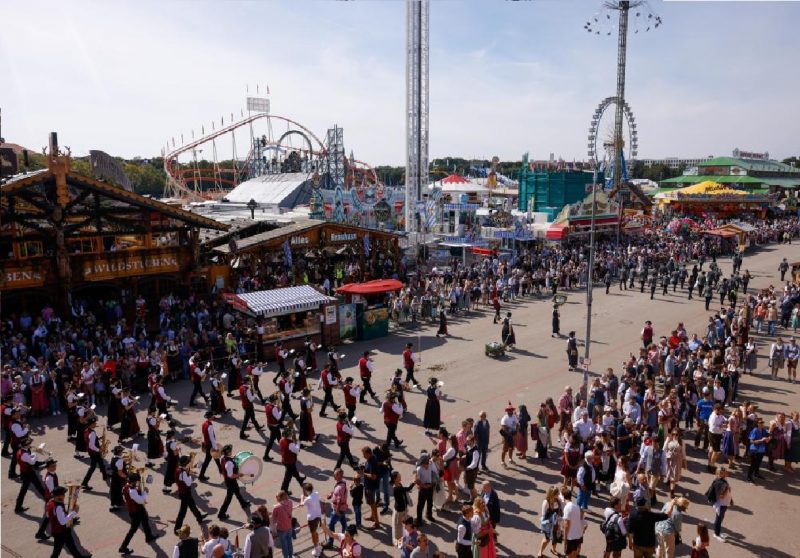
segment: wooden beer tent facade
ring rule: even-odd
[[[155,295],[161,281],[171,288],[189,285],[199,257],[199,228],[226,230],[226,225],[128,191],[121,187],[73,172],[70,167],[70,157],[60,153],[52,138],[46,169],[16,176],[0,185],[0,289],[6,301],[18,299],[22,302],[37,295],[58,307],[66,308],[74,291],[104,286],[111,296],[118,296],[122,290],[130,291],[131,297],[142,290]]]

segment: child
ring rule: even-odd
[[[709,537],[708,528],[703,524],[698,524],[697,529],[698,537],[696,538],[692,547],[691,558],[708,558],[709,554],[707,550],[709,543]]]
[[[319,543],[318,529],[321,523],[321,504],[319,494],[313,488],[311,483],[307,482],[303,484],[303,496],[300,503],[306,508],[308,526],[314,547],[311,553],[314,557],[320,556],[322,552],[322,548]]]
[[[351,499],[351,504],[354,511],[355,520],[355,524],[358,529],[361,529],[362,507],[364,492],[364,487],[362,483],[362,477],[361,473],[355,473],[352,484],[349,491]]]

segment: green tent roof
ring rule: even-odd
[[[696,164],[698,168],[717,166],[738,166],[750,171],[782,172],[793,174],[797,173],[800,177],[800,169],[791,166],[774,160],[758,160],[744,159],[729,157],[717,157]]]
[[[752,185],[765,183],[766,180],[758,177],[742,176],[723,176],[701,175],[697,176],[687,175],[680,176],[660,181],[660,184],[667,186],[675,184],[681,185],[684,184],[695,184],[706,181],[711,181],[724,184],[737,184]]]
[[[758,177],[761,182],[766,186],[772,186],[791,189],[796,188],[800,188],[800,175],[795,178],[788,178],[782,177],[778,178],[766,177]]]

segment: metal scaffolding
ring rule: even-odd
[[[406,120],[407,142],[405,218],[406,232],[420,232],[421,228],[416,205],[423,200],[422,193],[428,182],[429,72],[429,0],[407,0],[407,54],[406,77]]]

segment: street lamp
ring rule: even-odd
[[[590,238],[587,277],[586,305],[587,307],[586,330],[583,369],[583,384],[581,388],[582,397],[584,401],[588,399],[588,388],[590,357],[591,333],[592,304],[593,294],[593,280],[592,276],[594,264],[595,248],[595,233],[596,203],[598,168],[598,164],[595,158],[593,162],[592,202],[591,207]]]

